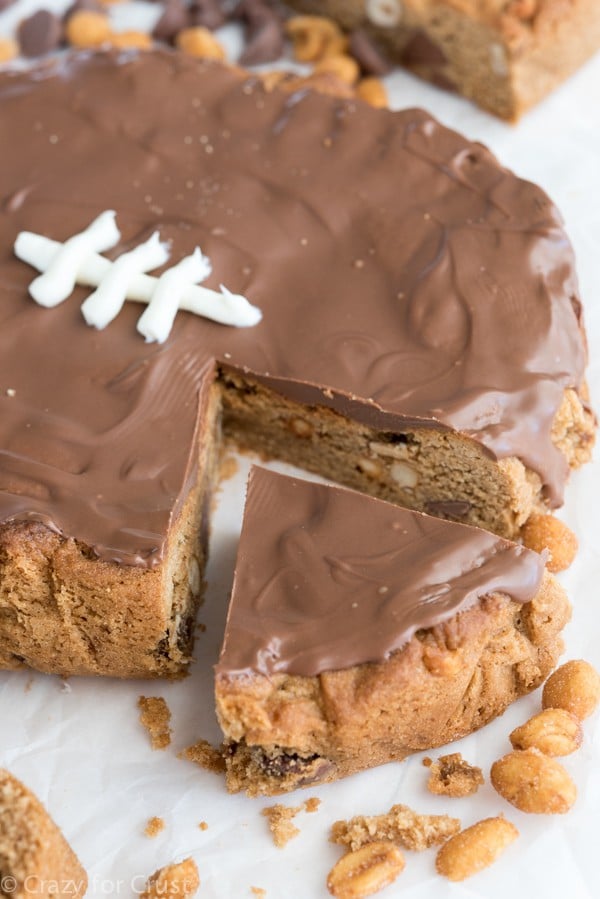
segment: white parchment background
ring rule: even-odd
[[[197,637],[195,666],[189,679],[177,684],[72,679],[66,686],[57,678],[25,673],[0,673],[0,761],[37,793],[65,832],[90,875],[89,897],[132,897],[154,868],[191,854],[199,866],[203,899],[240,899],[251,896],[250,886],[266,888],[268,899],[324,899],[326,874],[341,853],[327,842],[329,825],[339,817],[386,812],[393,803],[404,802],[423,812],[453,814],[466,824],[502,812],[520,828],[520,838],[494,867],[461,885],[452,885],[435,875],[433,851],[407,854],[406,871],[381,895],[411,899],[530,899],[598,899],[600,892],[600,733],[597,715],[586,723],[583,749],[564,762],[578,784],[579,798],[568,816],[532,817],[516,811],[497,796],[487,783],[473,799],[449,800],[428,794],[422,756],[358,775],[346,781],[291,796],[283,800],[293,805],[314,794],[323,801],[318,813],[295,818],[302,834],[283,850],[275,849],[260,810],[270,802],[227,795],[219,778],[175,757],[177,752],[199,737],[219,740],[212,699],[212,666],[217,658],[234,561],[249,459],[243,458],[237,476],[223,486],[213,524],[207,601],[199,616],[208,629]],[[600,404],[600,61],[598,57],[515,127],[498,122],[459,98],[440,92],[399,71],[387,79],[393,107],[422,105],[446,123],[491,146],[505,164],[545,187],[562,211],[576,249],[590,341],[592,397]],[[567,658],[583,657],[600,666],[600,465],[595,462],[573,477],[562,516],[578,535],[582,547],[576,563],[561,579],[572,597],[575,617],[566,630]],[[540,707],[539,692],[516,703],[502,718],[453,747],[488,774],[491,762],[510,748],[506,735]],[[137,719],[136,698],[141,694],[165,696],[173,713],[174,745],[164,752],[153,752]],[[140,3],[111,9],[117,27],[149,27],[160,12],[157,5]],[[60,0],[23,0],[0,16],[0,34],[10,34],[19,18],[42,4],[58,10],[66,5]],[[163,816],[167,829],[153,841],[142,834],[149,816]],[[241,41],[234,29],[227,28],[224,37],[233,54]]]

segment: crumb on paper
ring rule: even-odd
[[[474,794],[484,782],[482,770],[463,759],[459,752],[438,757],[436,763],[429,758],[423,759],[423,764],[429,768],[430,774],[427,784],[428,790],[433,794],[456,798],[464,797]]]
[[[348,821],[342,820],[336,822],[332,825],[330,838],[331,842],[348,847],[352,852],[368,843],[376,841],[390,841],[410,850],[421,851],[435,845],[441,844],[460,830],[460,823],[459,819],[444,815],[420,815],[405,805],[394,805],[387,814],[369,817],[357,816]]]
[[[214,773],[223,773],[225,770],[225,760],[221,749],[215,747],[208,741],[200,738],[196,743],[186,748],[179,754],[179,758],[185,759],[194,763],[205,769]]]
[[[152,838],[156,837],[161,832],[165,829],[165,821],[160,817],[154,816],[149,819],[145,828],[144,833],[147,837]]]
[[[197,867],[193,859],[188,858],[181,862],[172,864],[159,869],[148,879],[144,890],[140,895],[140,899],[185,899],[194,895],[200,886],[200,881]]]
[[[208,823],[205,821],[201,821],[198,826],[200,830],[205,831],[208,829]]]
[[[235,476],[239,469],[239,464],[236,458],[233,455],[227,454],[220,459],[219,474],[219,481],[223,482],[229,480]]]
[[[304,807],[306,812],[311,813],[316,812],[321,804],[321,800],[316,797],[311,797],[304,802]]]
[[[196,624],[196,628],[198,633],[202,633],[206,632],[207,628],[206,624],[199,622]]]
[[[152,749],[165,749],[171,744],[171,730],[169,726],[171,714],[164,697],[148,697],[140,696],[138,700],[138,707],[140,711],[140,722],[147,731],[150,737]]]
[[[264,899],[265,898],[267,894],[265,889],[259,887],[253,886],[252,885],[251,890],[252,894],[260,899]]]
[[[311,797],[295,808],[279,804],[264,808],[261,814],[268,819],[268,824],[275,844],[278,848],[282,848],[301,831],[290,821],[301,811],[312,813],[316,812],[322,801],[316,797]]]

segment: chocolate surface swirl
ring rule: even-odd
[[[235,675],[253,672],[269,675],[282,672],[310,676],[370,661],[381,661],[401,646],[419,629],[432,627],[474,604],[479,597],[499,591],[522,603],[532,599],[540,584],[545,564],[538,554],[484,531],[405,510],[355,492],[294,479],[255,467],[251,471],[244,522],[224,643],[216,674]]]
[[[329,406],[385,431],[413,425],[460,429],[498,457],[517,456],[540,475],[552,502],[558,503],[568,467],[549,436],[565,388],[580,385],[585,362],[572,253],[556,210],[541,190],[504,170],[487,150],[446,129],[421,110],[387,112],[306,92],[289,95],[271,93],[227,68],[163,52],[143,54],[78,54],[30,73],[5,73],[0,85],[0,521],[36,519],[85,542],[103,558],[150,566],[160,560],[169,523],[190,483],[199,391],[215,376],[215,360],[254,373],[288,396]],[[79,311],[84,289],[53,310],[39,309],[26,295],[34,272],[11,253],[17,233],[26,229],[63,241],[107,208],[116,208],[123,239],[115,254],[129,248],[157,229],[172,243],[171,265],[200,245],[214,265],[208,287],[223,283],[261,308],[265,317],[257,328],[236,330],[180,313],[167,344],[146,346],[134,329],[141,309],[130,306],[102,333],[86,327]]]

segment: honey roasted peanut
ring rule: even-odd
[[[198,26],[184,29],[177,34],[176,41],[177,47],[187,54],[200,58],[209,58],[221,60],[225,59],[225,51],[223,47],[208,29],[203,27]]]
[[[66,25],[66,37],[69,43],[74,47],[82,49],[90,49],[99,47],[109,41],[112,35],[108,17],[104,13],[83,9],[70,16]]]
[[[581,721],[593,713],[600,701],[600,676],[591,664],[583,660],[571,660],[561,666],[549,677],[544,686],[542,696],[542,708],[547,709],[565,709]]]
[[[521,534],[525,546],[540,553],[545,549],[549,550],[550,556],[547,565],[548,570],[554,573],[567,569],[572,563],[577,553],[578,543],[576,536],[563,522],[551,515],[532,515],[523,527]]]
[[[513,730],[509,737],[513,748],[520,750],[534,748],[546,755],[552,757],[569,755],[578,749],[581,745],[583,734],[579,720],[572,713],[560,708],[549,708],[534,716],[522,725]]]
[[[386,90],[383,84],[378,78],[372,77],[361,79],[356,87],[356,95],[365,102],[376,108],[386,108],[389,102]]]
[[[544,755],[535,748],[524,750],[515,750],[494,763],[491,769],[491,782],[498,793],[511,804],[523,812],[538,814],[565,814],[575,802],[577,792],[576,787],[565,768],[558,762]]]
[[[316,62],[330,56],[344,53],[347,47],[347,40],[336,23],[326,17],[316,16],[298,16],[290,18],[286,24],[286,32],[292,41],[295,58],[301,62]]]
[[[405,861],[402,853],[391,841],[370,842],[355,851],[349,852],[338,861],[328,875],[327,884],[330,893],[337,899],[362,899],[379,891],[393,882],[404,869]]]
[[[436,859],[436,870],[451,881],[462,881],[493,864],[500,855],[519,835],[517,828],[503,817],[499,816],[482,820],[449,839],[439,850]]]
[[[351,57],[346,55],[331,55],[317,62],[314,68],[314,72],[318,74],[325,73],[331,73],[342,81],[350,85],[354,85],[359,79],[360,71],[358,63]]]

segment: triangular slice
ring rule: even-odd
[[[273,794],[328,781],[463,737],[501,713],[512,700],[538,686],[554,666],[562,647],[560,632],[569,617],[570,607],[564,592],[536,553],[482,530],[409,511],[349,490],[300,480],[253,467],[250,477],[235,577],[223,648],[216,672],[216,707],[226,741],[228,787],[252,794]]]

